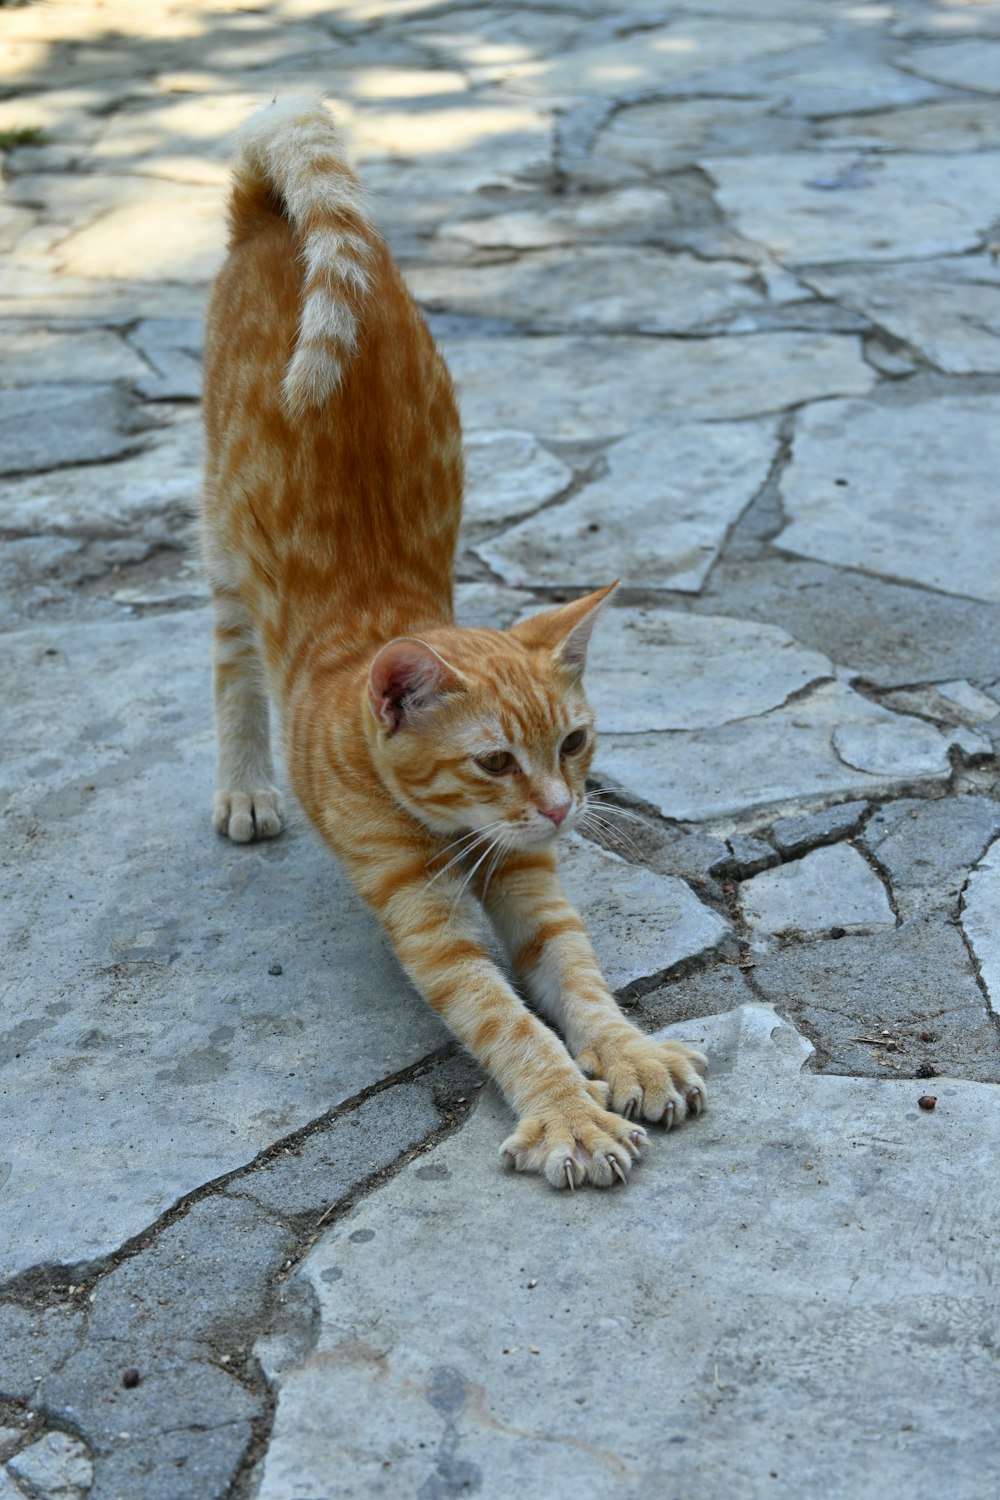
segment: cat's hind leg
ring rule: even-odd
[[[277,836],[283,826],[282,799],[276,785],[270,746],[269,710],[264,675],[251,617],[238,594],[225,588],[213,588],[214,624],[214,687],[218,756],[217,786],[212,817],[217,831],[238,843]]]

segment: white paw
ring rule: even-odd
[[[280,793],[272,787],[245,791],[218,791],[214,799],[213,820],[216,830],[237,843],[247,843],[257,839],[273,838],[282,831],[283,823],[283,805]]]

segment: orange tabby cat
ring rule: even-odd
[[[501,1150],[507,1165],[543,1173],[555,1187],[624,1180],[646,1139],[639,1118],[671,1125],[703,1107],[702,1056],[682,1046],[651,1042],[621,1015],[602,977],[583,926],[556,880],[555,844],[583,813],[595,731],[581,683],[588,637],[610,587],[503,632],[454,626],[451,575],[461,507],[462,445],[451,380],[383,242],[373,229],[332,121],[320,105],[265,109],[245,130],[230,203],[230,251],[214,287],[207,329],[205,409],[208,451],[204,507],[206,553],[215,609],[215,686],[219,755],[215,827],[237,842],[277,835],[283,823],[269,747],[268,693],[280,711],[290,777],[296,796],[378,915],[415,987],[497,1082],[521,1119]],[[566,1037],[566,1044],[526,1006],[489,953],[473,888],[502,940],[524,991]]]

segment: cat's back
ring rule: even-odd
[[[392,599],[395,612],[451,618],[451,565],[460,515],[462,476],[461,435],[450,377],[385,245],[374,229],[332,121],[318,104],[267,109],[249,123],[235,168],[230,202],[230,252],[214,286],[207,320],[204,409],[206,430],[205,522],[209,563],[226,571],[264,624],[295,615],[300,627],[336,606],[364,617],[375,601]],[[372,624],[375,633],[396,628],[389,620]]]

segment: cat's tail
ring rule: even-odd
[[[345,159],[344,147],[333,121],[318,100],[273,103],[252,117],[241,131],[230,202],[230,246],[236,246],[278,213],[291,223],[300,242],[303,267],[301,309],[296,345],[283,380],[285,403],[290,415],[297,416],[327,400],[336,391],[357,344],[362,305],[369,289],[375,233],[367,217],[361,187]]]

